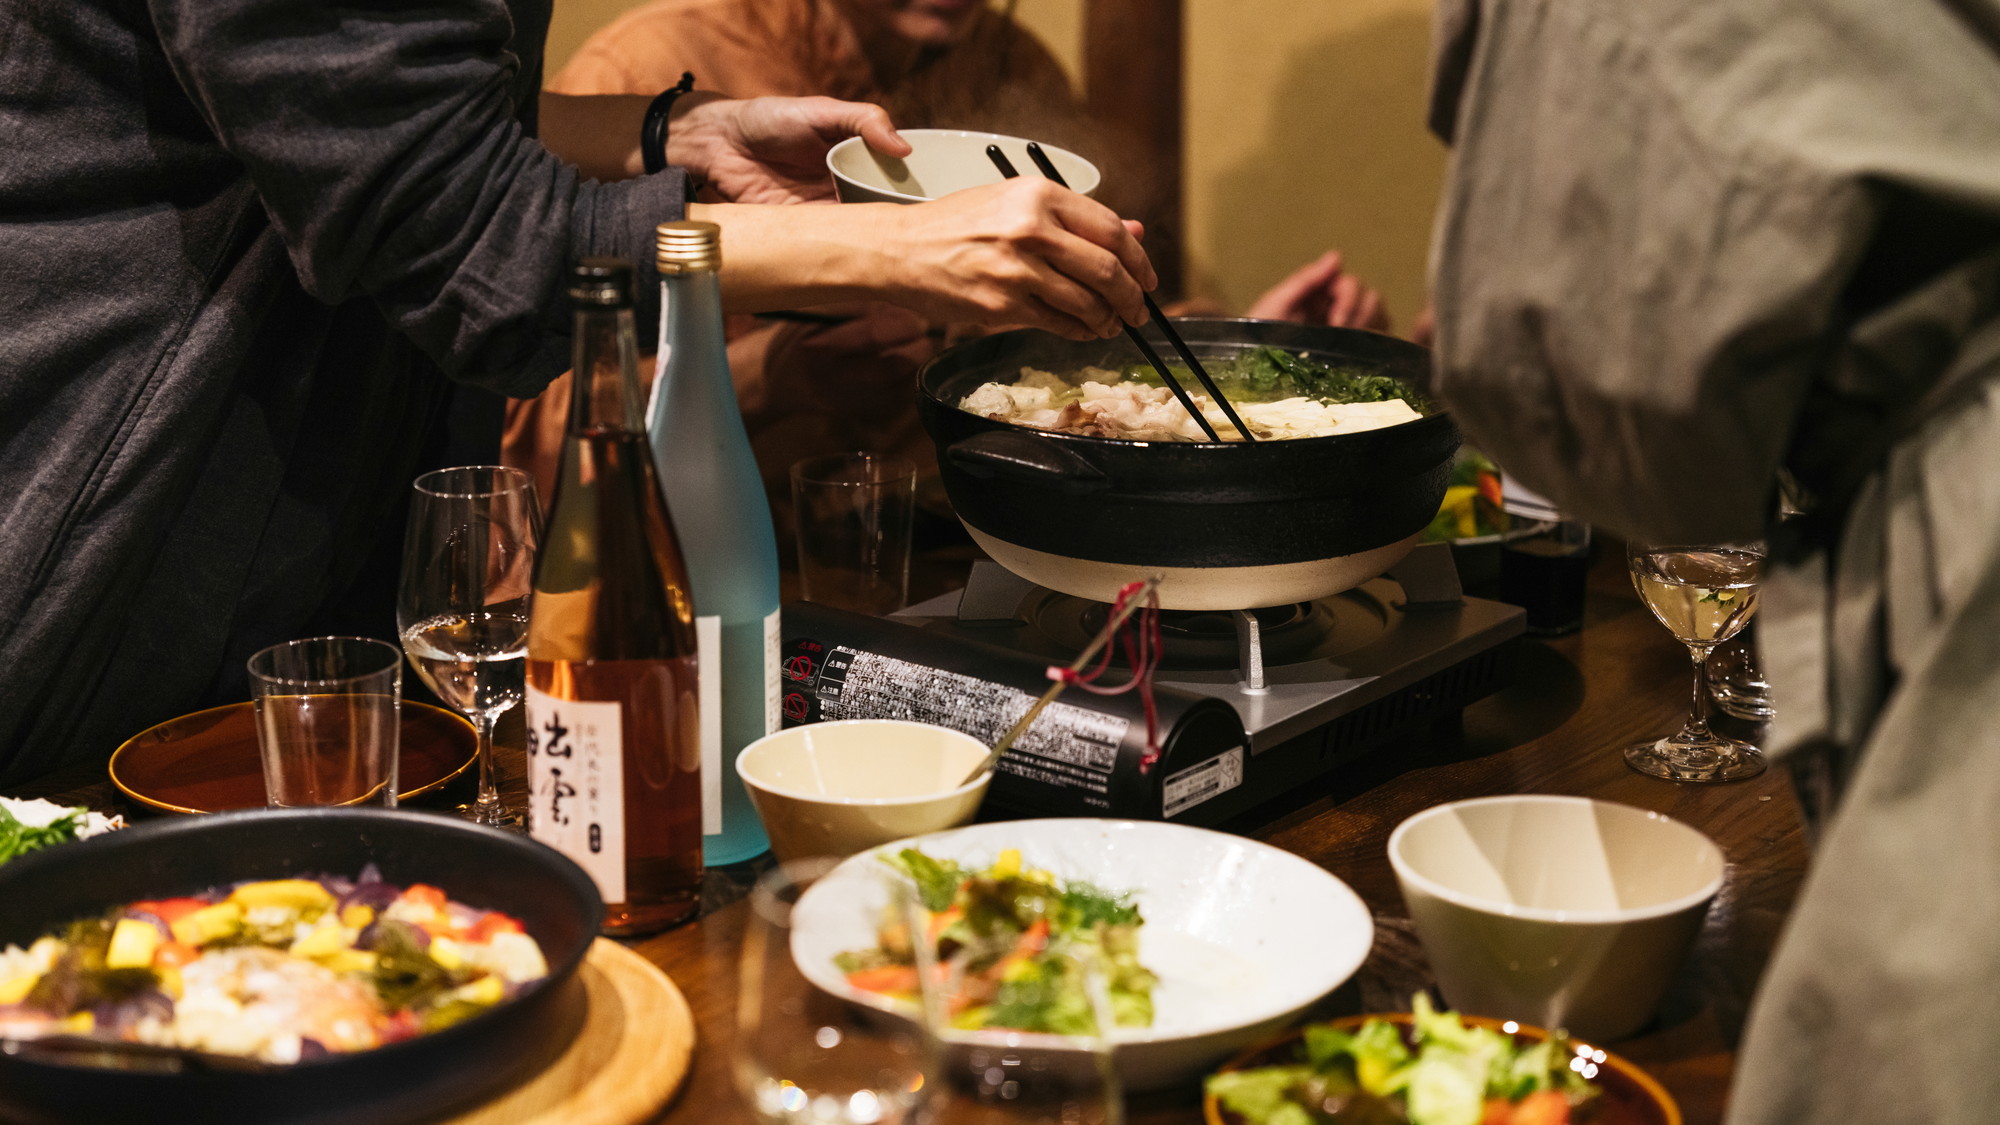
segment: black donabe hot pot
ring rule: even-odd
[[[983,549],[1010,571],[1053,590],[1109,602],[1124,583],[1157,574],[1164,608],[1215,610],[1272,606],[1331,596],[1379,574],[1405,554],[1440,507],[1460,437],[1451,419],[1438,409],[1418,421],[1349,434],[1263,442],[1141,442],[1048,432],[969,414],[956,405],[985,381],[1016,382],[1023,366],[1065,373],[1087,366],[1114,368],[1144,361],[1128,339],[1074,343],[1031,329],[982,337],[939,354],[920,374],[919,415],[937,447],[943,484],[957,515]],[[1415,344],[1367,331],[1248,320],[1176,319],[1175,326],[1198,357],[1231,356],[1261,344],[1396,376],[1422,389],[1429,383],[1429,352]]]

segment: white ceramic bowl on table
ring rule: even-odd
[[[1231,1053],[1285,1025],[1352,975],[1372,948],[1373,928],[1369,910],[1346,884],[1304,858],[1239,836],[1163,823],[1091,819],[1044,819],[980,824],[927,836],[853,856],[802,897],[794,917],[793,953],[804,975],[825,991],[886,1011],[897,1011],[894,1000],[852,988],[834,963],[836,954],[875,946],[877,924],[897,876],[879,858],[880,852],[909,846],[974,867],[987,866],[1007,848],[1019,849],[1024,865],[1133,896],[1142,914],[1140,961],[1158,975],[1152,1028],[1114,1030],[1116,1065],[1128,1091],[1157,1089],[1193,1081]]]
[[[984,760],[990,748],[967,734],[927,724],[895,719],[862,719],[814,723],[786,729],[752,743],[738,755],[735,765],[780,862],[822,856],[845,857],[889,841],[964,824],[976,814],[992,776],[990,769],[968,783],[966,776]]]
[[[1037,176],[1041,173],[1026,151],[1027,139],[999,134],[953,129],[902,129],[899,133],[915,149],[907,158],[896,158],[871,150],[860,137],[852,137],[832,147],[825,158],[840,202],[919,203],[964,189],[997,182],[1002,176],[985,152],[988,145],[997,144],[1022,176]],[[1094,164],[1070,151],[1046,144],[1041,147],[1072,189],[1087,196],[1096,190],[1102,177]]]
[[[1391,833],[1387,850],[1418,933],[1447,1004],[1469,1014],[1516,1020],[1600,1040],[1615,1040],[1635,1032],[1651,1018],[1725,876],[1721,850],[1704,834],[1658,813],[1615,803],[1568,796],[1517,795],[1464,800],[1433,807],[1406,820]]]

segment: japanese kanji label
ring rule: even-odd
[[[615,702],[578,702],[559,699],[529,686],[526,691],[531,837],[564,853],[590,874],[607,904],[626,901],[621,705]]]

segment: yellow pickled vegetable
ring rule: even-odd
[[[487,975],[453,990],[446,995],[450,998],[486,1006],[498,1004],[504,997],[504,985],[497,976]]]
[[[22,975],[0,981],[0,1005],[15,1004],[24,999],[43,975],[40,971],[32,971]]]
[[[232,900],[226,900],[182,916],[170,924],[175,940],[189,945],[200,946],[230,935],[241,929],[244,911]]]
[[[448,937],[438,936],[433,938],[428,948],[429,955],[439,965],[447,970],[454,970],[464,967],[466,959],[459,945]]]
[[[336,902],[335,897],[316,881],[300,879],[288,879],[246,883],[236,888],[228,899],[246,910],[269,906],[293,909],[303,913],[331,908]]]
[[[375,912],[372,907],[361,903],[352,903],[341,911],[340,920],[343,925],[358,930],[365,928],[375,919]]]
[[[337,922],[330,924],[324,922],[293,943],[289,951],[294,955],[316,960],[350,949],[345,932]]]
[[[1019,875],[1022,869],[1022,857],[1019,850],[1010,848],[1001,851],[989,874],[995,879],[1005,879]]]
[[[344,949],[319,959],[319,963],[335,973],[371,973],[377,968],[377,955],[371,952],[351,949]]]
[[[115,926],[105,956],[106,967],[111,969],[150,968],[154,953],[160,944],[159,931],[153,923],[132,918],[121,918]]]

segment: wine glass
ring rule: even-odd
[[[1698,782],[1720,782],[1754,777],[1766,768],[1762,754],[1752,745],[1716,734],[1708,725],[1711,705],[1706,664],[1711,651],[1737,634],[1755,613],[1766,556],[1762,544],[1674,545],[1634,541],[1628,544],[1628,560],[1635,587],[1654,616],[1688,647],[1693,663],[1692,715],[1686,725],[1674,735],[1625,747],[1624,758],[1634,770],[1661,779]]]
[[[442,701],[469,718],[478,732],[478,798],[460,811],[473,822],[518,831],[523,826],[520,813],[508,810],[499,796],[493,757],[493,730],[500,716],[524,698],[527,631],[535,554],[541,539],[541,515],[531,477],[518,470],[490,465],[432,471],[416,479],[405,540],[397,614],[403,647],[413,667]]]
[[[742,956],[735,1077],[739,1089],[757,1116],[765,1122],[810,1125],[900,1125],[923,1121],[935,1088],[935,1044],[920,1021],[855,1004],[822,991],[803,975],[793,955],[794,912],[804,892],[839,865],[835,859],[808,859],[767,870],[753,888]]]

